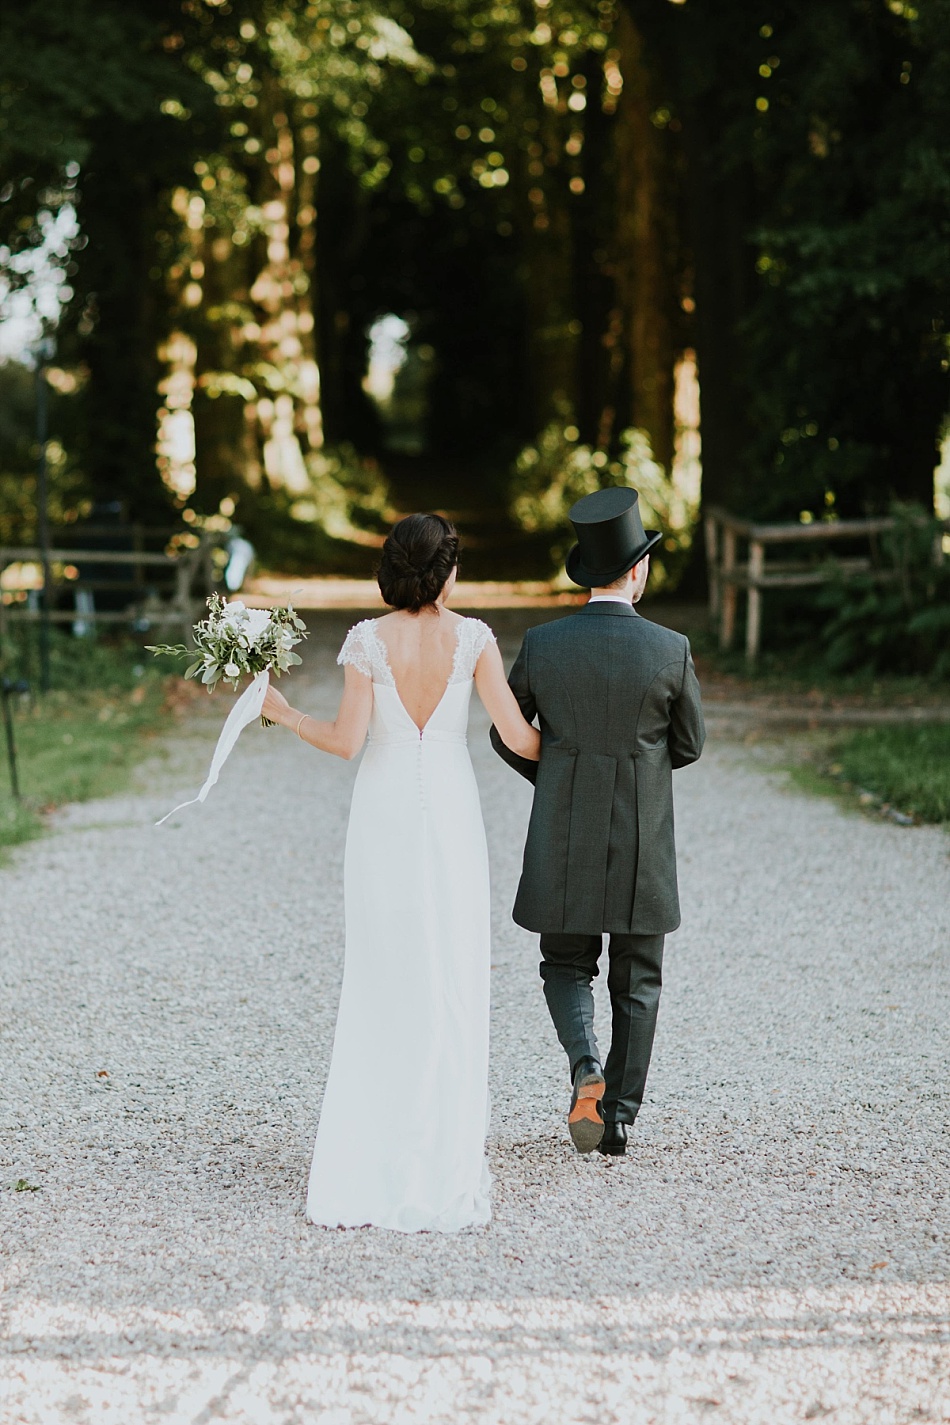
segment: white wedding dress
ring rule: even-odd
[[[343,983],[331,1064],[311,1168],[306,1214],[313,1223],[332,1227],[370,1225],[404,1231],[453,1231],[490,1220],[489,1179],[484,1149],[488,1115],[490,904],[487,850],[478,792],[467,747],[468,713],[476,661],[493,633],[483,622],[465,618],[457,625],[454,663],[443,697],[421,732],[400,699],[375,619],[362,622],[350,630],[338,659],[373,677],[374,697],[368,740],[354,788],[345,853],[346,952]]]

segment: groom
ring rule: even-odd
[[[579,500],[569,513],[578,541],[566,560],[571,580],[591,590],[591,600],[573,615],[529,630],[508,680],[528,721],[538,717],[543,741],[539,764],[512,754],[492,727],[492,744],[507,763],[536,784],[514,919],[526,929],[539,932],[545,998],[559,1039],[568,1056],[573,1080],[568,1127],[577,1151],[622,1155],[642,1101],[651,1054],[661,987],[664,937],[679,925],[671,772],[700,758],[705,735],[699,688],[686,637],[641,618],[633,607],[643,594],[649,571],[649,553],[662,534],[643,530],[636,490],[620,487],[601,490]],[[592,984],[606,933],[610,936],[608,982],[612,1013],[612,1041],[604,1070],[594,1033]]]

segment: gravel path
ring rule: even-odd
[[[529,792],[488,750],[480,714],[472,738],[495,866],[492,1170],[495,1217],[491,1227],[450,1238],[315,1230],[303,1221],[306,1170],[331,1043],[342,955],[341,858],[353,766],[315,755],[281,732],[246,734],[212,799],[157,832],[150,823],[198,782],[221,703],[189,735],[145,769],[135,794],[62,813],[55,836],[20,849],[0,872],[0,1420],[13,1422],[383,1425],[470,1421],[491,1425],[851,1422],[950,1421],[947,1020],[950,1009],[950,839],[940,830],[887,827],[786,789],[771,752],[714,735],[702,763],[676,776],[685,924],[672,941],[649,1098],[627,1160],[578,1159],[567,1146],[565,1069],[543,1006],[533,941],[509,920]],[[332,658],[347,618],[324,615],[297,698],[314,712],[333,706]],[[359,1131],[374,1132],[373,1104],[354,1105]],[[9,1190],[21,1178],[40,1191]]]

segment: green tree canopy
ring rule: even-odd
[[[895,496],[926,502],[947,402],[946,341],[950,188],[950,0],[775,0],[753,11],[741,0],[595,0],[489,4],[482,0],[306,0],[25,1],[7,20],[0,62],[0,241],[9,255],[42,240],[41,214],[74,203],[81,232],[66,260],[73,295],[59,334],[61,359],[84,367],[76,456],[93,490],[148,518],[185,503],[212,514],[224,499],[292,519],[354,499],[381,508],[360,456],[379,455],[379,427],[363,389],[369,324],[388,309],[410,317],[415,342],[433,352],[427,418],[429,448],[462,466],[476,447],[490,453],[498,506],[515,452],[548,427],[589,450],[593,469],[614,469],[625,430],[639,429],[665,470],[675,455],[674,376],[690,349],[699,357],[705,497],[750,513],[788,516],[881,509]]]

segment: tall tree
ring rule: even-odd
[[[881,509],[895,496],[930,503],[938,435],[948,400],[944,355],[949,281],[945,263],[950,163],[945,107],[948,37],[946,0],[873,4],[868,0],[775,0],[763,11],[752,11],[739,0],[693,0],[678,6],[660,0],[628,0],[628,8],[649,40],[649,68],[667,96],[663,106],[681,122],[685,227],[695,269],[696,335],[702,392],[704,497],[752,512],[776,515]]]
[[[180,56],[212,38],[213,14],[207,5],[179,0],[144,0],[131,7],[114,0],[38,3],[28,0],[5,18],[4,46],[0,52],[0,92],[4,96],[0,157],[7,182],[0,196],[0,239],[10,252],[43,241],[39,215],[69,202],[79,206],[83,252],[74,259],[73,335],[89,368],[82,459],[93,488],[101,498],[119,499],[134,516],[153,516],[166,505],[155,477],[155,394],[159,371],[157,348],[167,324],[161,256],[154,233],[161,227],[162,196],[188,169],[196,151],[211,142],[217,115],[211,92]],[[215,41],[223,37],[226,21],[214,30]]]
[[[623,85],[617,108],[613,163],[616,221],[613,255],[624,373],[629,390],[621,424],[634,426],[648,433],[655,458],[669,471],[674,455],[674,369],[682,342],[681,302],[683,295],[682,240],[678,220],[680,148],[675,140],[680,124],[663,105],[662,89],[646,63],[643,40],[628,11],[623,11],[613,33],[614,52]]]

